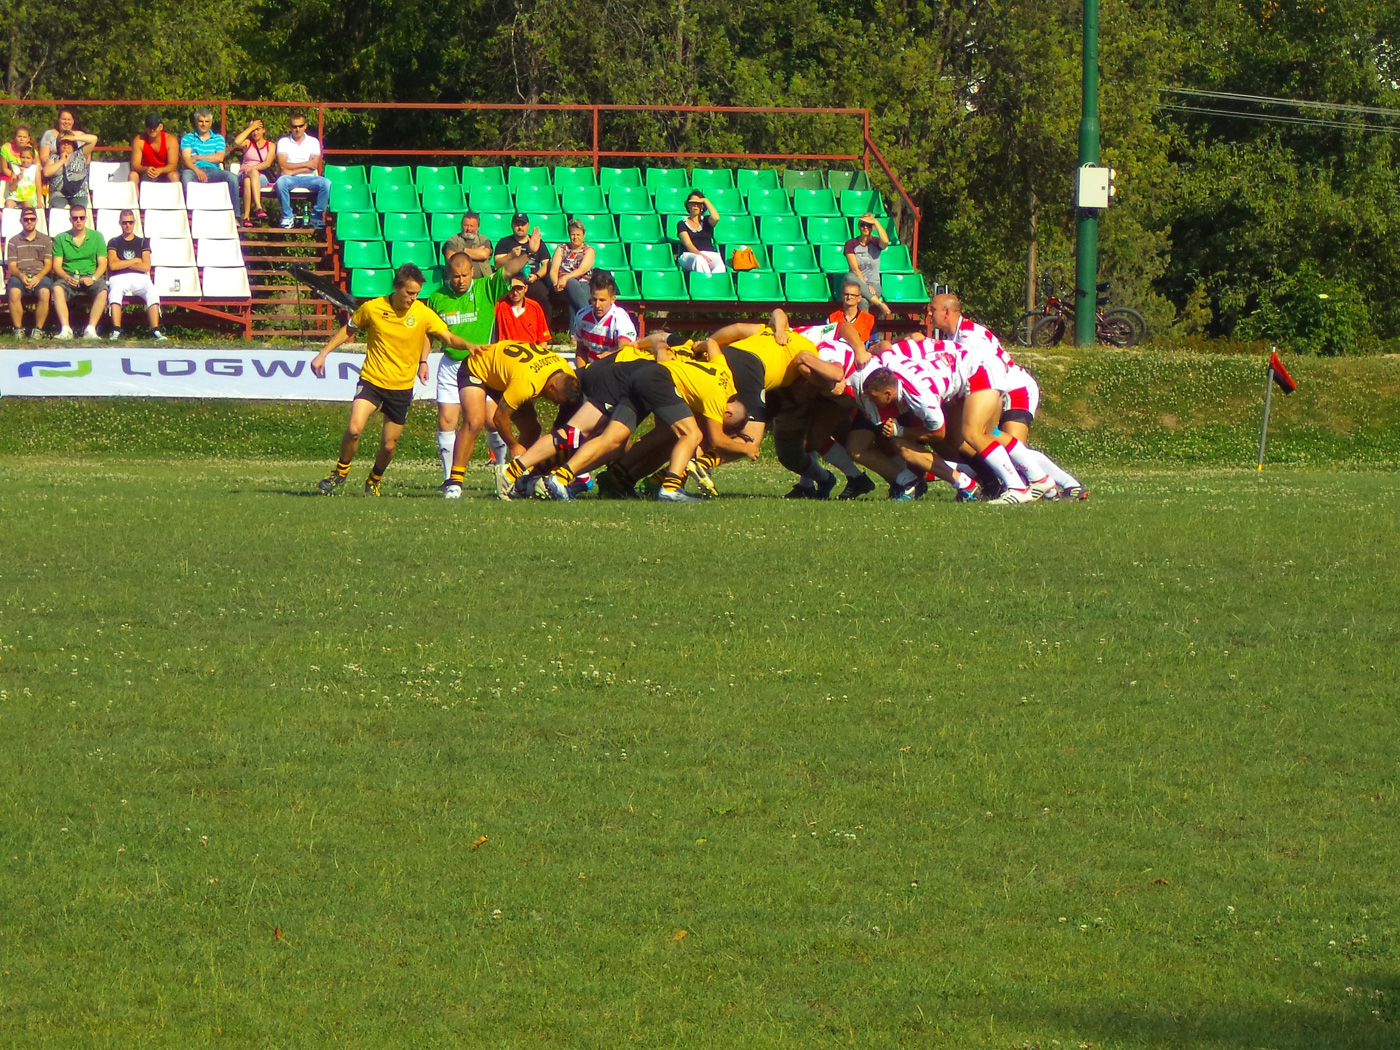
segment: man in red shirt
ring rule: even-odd
[[[829,315],[829,322],[838,324],[843,321],[850,323],[856,330],[864,343],[868,343],[872,335],[875,322],[873,315],[861,309],[862,290],[858,280],[848,279],[842,286],[839,307]]]
[[[495,320],[498,341],[515,341],[536,344],[548,344],[551,338],[545,313],[537,301],[527,296],[529,282],[522,273],[511,276],[507,296],[496,303]]]

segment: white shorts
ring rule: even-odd
[[[108,296],[110,305],[121,306],[127,297],[142,299],[147,306],[160,306],[160,298],[148,275],[140,272],[120,272],[108,277]]]
[[[1003,413],[1011,412],[1026,413],[1032,418],[1037,414],[1040,396],[1038,383],[1031,375],[1019,366],[1015,366],[1007,371],[1011,387],[1002,392]]]
[[[458,375],[462,360],[452,358],[445,353],[441,358],[437,374],[436,400],[438,404],[460,405],[460,398],[458,384]]]

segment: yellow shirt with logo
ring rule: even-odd
[[[511,412],[539,395],[552,375],[562,371],[573,377],[574,369],[559,355],[544,347],[523,342],[504,341],[491,344],[469,356],[463,366],[489,389],[501,393],[501,400]]]
[[[816,345],[804,336],[790,331],[786,346],[778,346],[772,329],[766,326],[757,335],[738,340],[731,344],[735,348],[747,351],[759,358],[764,368],[764,390],[776,389],[794,382],[798,374],[794,363],[797,356],[804,351],[816,354]]]
[[[387,390],[405,390],[413,387],[428,335],[448,332],[448,326],[438,315],[420,301],[415,301],[402,316],[397,313],[386,296],[362,303],[351,318],[353,326],[366,334],[366,357],[359,378]]]

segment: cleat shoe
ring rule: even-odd
[[[837,500],[851,500],[874,491],[876,487],[875,483],[863,473],[858,476],[850,478]]]
[[[719,494],[709,467],[696,456],[687,466],[686,475],[695,481],[701,498],[717,498]]]
[[[381,483],[382,479],[378,480],[367,478],[364,487],[364,492],[366,496],[381,497]]]
[[[828,472],[825,479],[817,483],[814,498],[820,500],[828,500],[837,480],[835,473]]]
[[[1075,485],[1059,490],[1058,499],[1062,501],[1084,501],[1088,500],[1090,494],[1088,489],[1081,485]]]
[[[901,502],[909,502],[922,498],[928,491],[928,482],[922,478],[918,478],[908,486],[897,490],[892,485],[889,498],[894,501]]]
[[[346,476],[334,471],[332,473],[318,482],[318,487],[321,492],[329,495],[334,493],[338,488],[344,484],[346,480]]]
[[[1033,498],[1030,488],[1018,489],[1012,489],[1008,488],[1000,496],[988,502],[995,504],[1009,505],[1030,503]]]
[[[974,483],[970,488],[957,490],[955,496],[956,502],[974,502],[979,501],[981,493],[981,489],[980,485]]]
[[[1037,500],[1048,499],[1056,499],[1058,494],[1057,488],[1052,480],[1048,477],[1030,484],[1029,489],[1033,499]]]
[[[568,488],[557,476],[551,474],[542,478],[542,484],[549,499],[556,501],[573,501]]]
[[[634,500],[639,498],[635,491],[633,486],[626,485],[614,471],[610,469],[600,474],[596,480],[596,491],[599,499],[618,500]]]
[[[441,486],[441,490],[444,498],[451,500],[462,499],[463,488],[461,484],[448,481]]]
[[[643,479],[639,484],[640,491],[639,498],[648,499],[654,499],[660,491],[661,487],[660,483],[653,475]]]
[[[492,468],[495,480],[495,491],[498,499],[508,501],[512,499],[515,485],[506,474],[506,465],[502,463],[495,463]]]
[[[797,484],[788,492],[784,495],[783,499],[796,500],[813,500],[821,498],[814,487],[809,487]]]
[[[529,500],[534,494],[535,487],[540,479],[538,475],[532,474],[526,474],[516,480],[509,494],[506,498],[510,500]]]
[[[702,498],[691,494],[682,489],[667,489],[663,487],[658,489],[654,498],[659,502],[682,503],[697,503],[702,502]]]
[[[596,484],[593,478],[589,477],[584,479],[578,479],[566,488],[571,498],[576,499],[580,496],[595,489]]]

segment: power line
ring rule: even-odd
[[[1400,134],[1400,127],[1387,127],[1381,125],[1289,116],[1278,114],[1263,114],[1205,107],[1198,107],[1158,103],[1158,109],[1179,112],[1219,116],[1268,123],[1277,123],[1311,127],[1369,131],[1387,134]]]
[[[1400,119],[1400,109],[1353,104],[1333,103],[1197,89],[1173,87],[1159,87],[1159,92],[1211,99],[1215,99],[1264,105],[1354,113],[1386,117],[1392,119]]]

